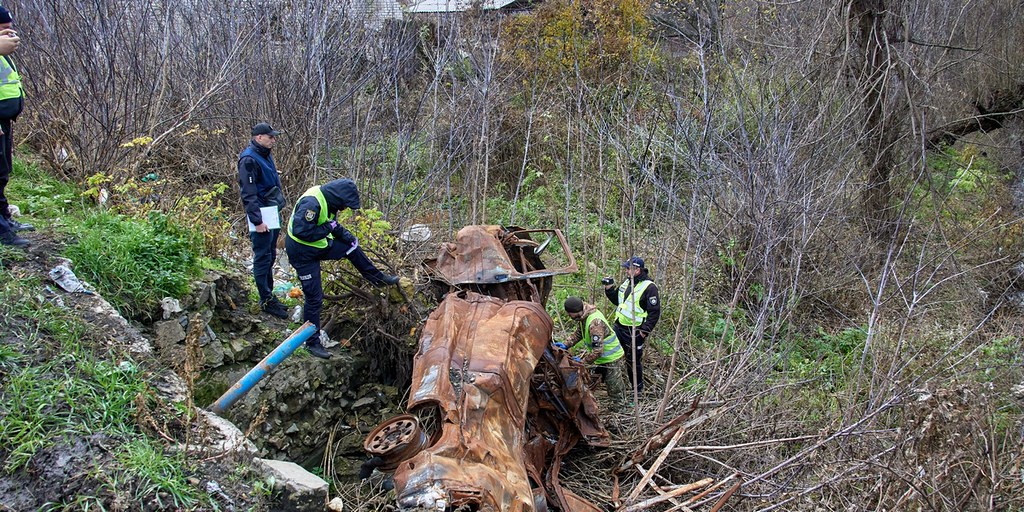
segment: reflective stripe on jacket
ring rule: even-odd
[[[628,279],[619,287],[618,294],[618,303],[615,314],[617,322],[623,326],[632,327],[641,325],[647,317],[648,313],[640,304],[643,294],[652,281],[646,280],[636,283],[629,296],[625,295],[630,283]]]
[[[308,196],[316,199],[319,204],[320,210],[318,218],[316,222],[318,226],[327,222],[329,216],[327,202],[325,197],[319,186],[314,186],[305,191],[296,203],[296,209],[303,198]],[[328,239],[333,237],[329,233],[325,238],[310,242],[300,239],[293,234],[293,221],[295,213],[295,208],[289,218],[288,229],[288,236],[297,243],[321,249],[329,247]]]
[[[596,319],[604,323],[609,334],[602,341],[602,354],[595,360],[595,364],[603,364],[615,361],[624,356],[624,351],[614,331],[609,324],[606,318],[600,310],[595,309],[584,321],[582,338],[577,344],[572,347],[572,352],[583,351],[592,351],[594,342],[591,338],[590,329],[591,323]]]

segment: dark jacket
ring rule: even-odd
[[[281,189],[281,183],[269,148],[265,148],[252,140],[249,145],[239,155],[238,166],[239,180],[241,199],[249,221],[256,225],[262,224],[263,220],[259,208],[272,205],[272,197],[275,187],[278,193]]]
[[[646,288],[641,296],[640,304],[641,308],[647,312],[647,316],[642,324],[637,329],[646,337],[654,328],[660,318],[661,310],[661,302],[657,286],[653,281]],[[610,300],[612,304],[618,306],[618,287],[605,288],[606,297]],[[651,281],[647,269],[642,269],[641,273],[634,278],[634,286],[644,281]],[[632,291],[632,287],[628,287],[626,291],[626,297]]]
[[[318,224],[320,213],[320,203],[314,196],[304,196],[299,199],[294,209],[291,221],[291,233],[299,239],[310,242],[322,239],[333,232],[328,222]],[[360,208],[361,204],[358,190],[354,182],[350,179],[337,179],[320,186],[328,207],[327,217],[328,221],[332,220],[336,212],[349,208],[354,210]],[[339,226],[333,231],[335,238],[342,242],[350,243],[356,239],[345,228]]]

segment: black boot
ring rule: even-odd
[[[8,231],[0,234],[0,244],[4,245],[8,245],[18,247],[26,247],[30,245],[29,240],[22,238],[18,236],[12,231]]]
[[[10,224],[11,228],[14,232],[29,231],[35,231],[36,229],[32,224],[24,223],[11,219],[8,219],[8,223]]]
[[[261,310],[276,317],[283,319],[288,318],[288,313],[284,305],[274,298],[265,302],[261,306]]]
[[[319,358],[325,359],[329,359],[331,355],[322,345],[318,339],[314,341],[307,341],[305,345],[306,349],[313,355]]]

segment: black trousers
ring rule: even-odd
[[[5,188],[9,182],[13,167],[13,150],[12,119],[0,119],[0,128],[4,132],[0,138],[0,215],[9,220],[11,216],[8,209],[9,203],[5,193]]]
[[[273,266],[276,260],[276,248],[280,230],[272,229],[265,233],[249,232],[253,247],[253,274],[261,305],[273,298]]]
[[[644,341],[639,332],[633,327],[623,326],[617,320],[612,327],[625,353],[625,363],[628,378],[627,383],[628,389],[632,390],[635,375],[637,392],[642,392],[644,388],[643,373],[643,365],[642,361],[644,348]],[[633,349],[630,347],[635,347],[635,361],[633,355]]]
[[[351,247],[345,244],[332,242],[327,248],[321,249],[298,243],[289,237],[286,241],[286,249],[290,263],[297,273],[304,296],[304,319],[315,325],[318,330],[321,326],[320,314],[322,310],[323,300],[323,292],[320,261],[346,259],[350,261],[360,274],[372,284],[377,285],[383,284],[386,277],[369,259],[359,246],[350,251]]]

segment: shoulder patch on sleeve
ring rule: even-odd
[[[649,303],[652,305],[657,305],[658,301],[657,297],[652,297],[649,299]]]
[[[311,209],[307,209],[304,214],[304,219],[308,222],[312,222],[316,219],[317,215],[315,211]]]

